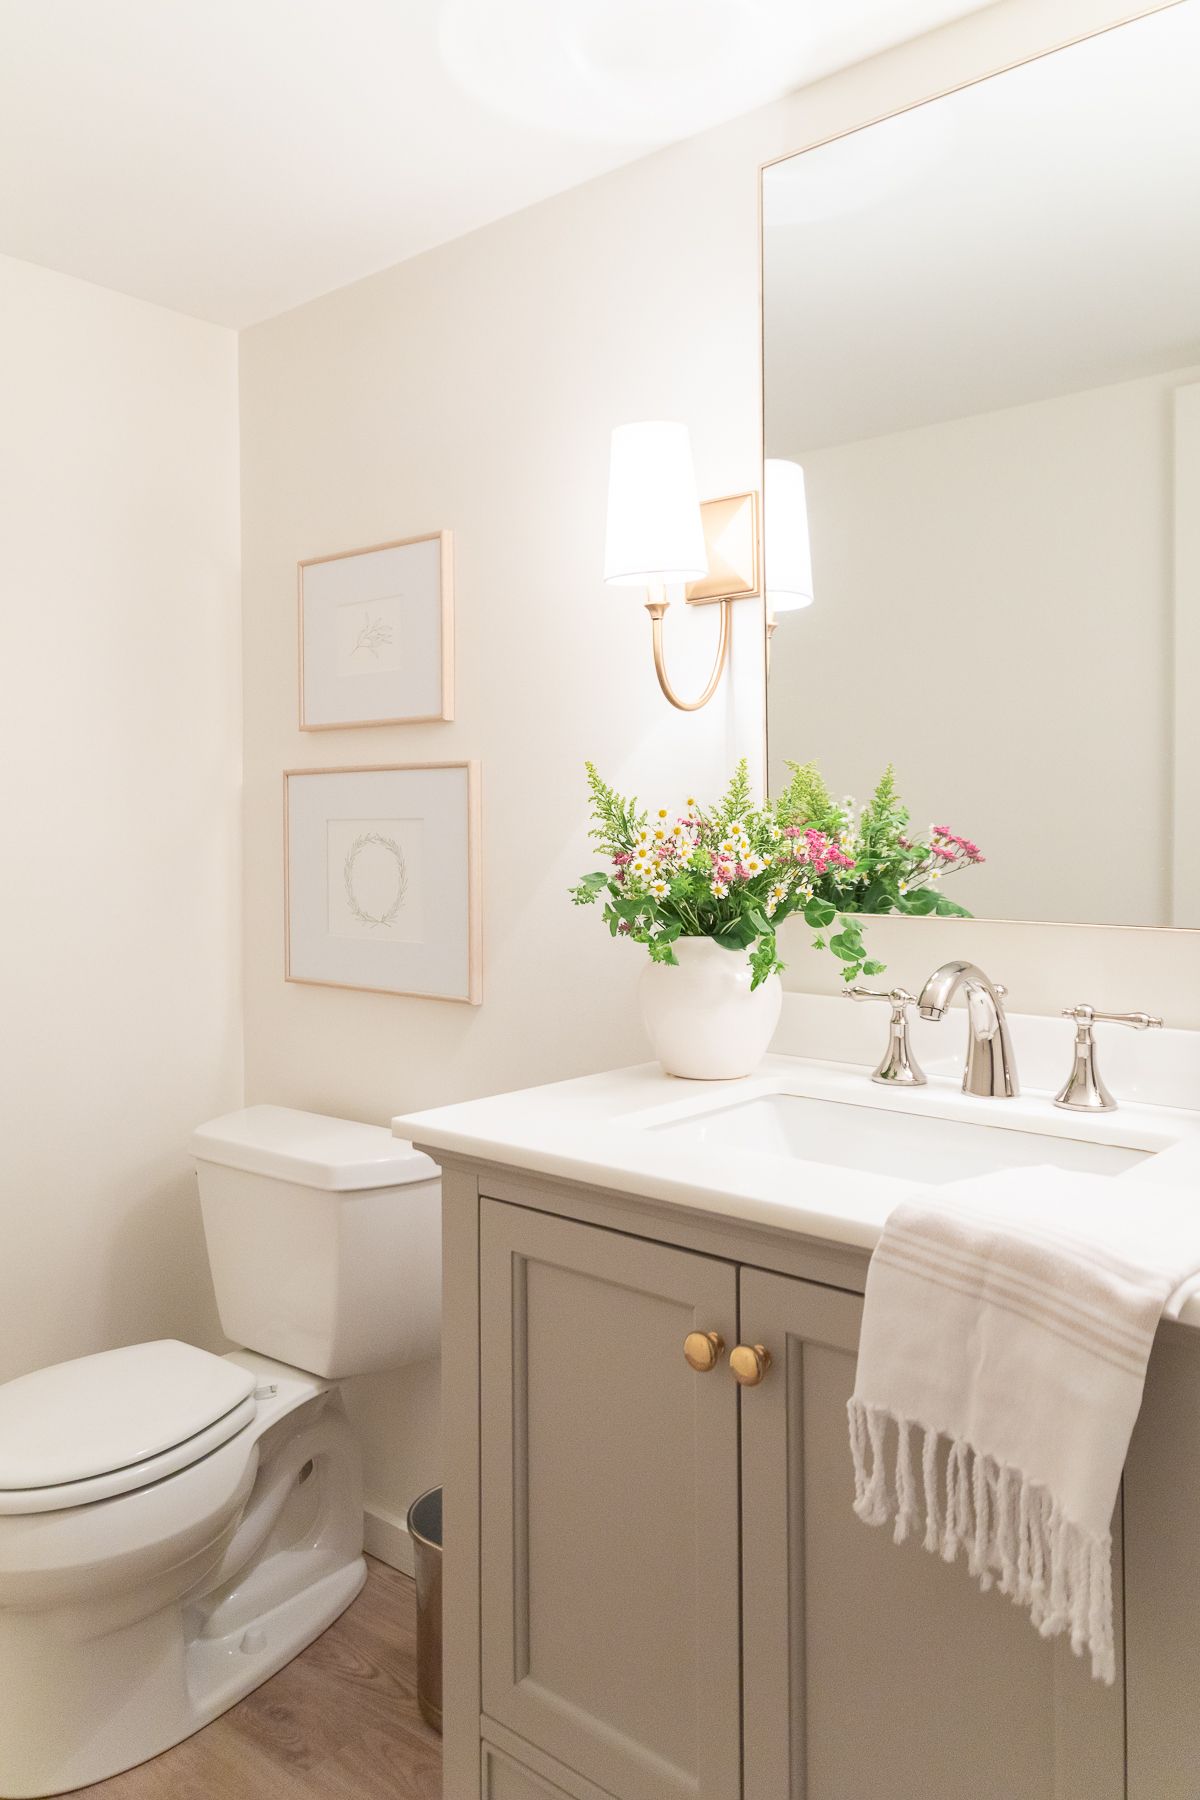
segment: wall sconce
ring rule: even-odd
[[[753,493],[699,503],[687,427],[673,422],[646,422],[617,426],[612,435],[604,577],[606,584],[647,589],[655,667],[660,687],[670,703],[684,712],[701,709],[714,695],[727,661],[733,601],[759,597],[757,496]],[[683,585],[689,605],[720,604],[721,612],[717,656],[709,681],[698,698],[687,702],[676,695],[666,674],[663,644],[663,619],[668,607],[666,588]]]
[[[802,467],[793,461],[768,458],[764,464],[765,552],[765,584],[768,639],[774,633],[779,613],[808,607],[813,603],[814,589],[804,473]]]

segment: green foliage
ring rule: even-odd
[[[831,796],[815,762],[799,764],[789,760],[786,765],[790,772],[788,783],[773,805],[777,824],[785,827],[791,825],[805,826],[812,825],[823,829],[833,818],[835,810]]]
[[[750,812],[752,801],[747,759],[743,757],[739,760],[725,794],[712,815],[713,825],[725,829],[740,824]]]
[[[835,955],[845,983],[885,973],[885,965],[867,955],[863,920],[871,914],[970,916],[938,889],[943,876],[983,859],[975,845],[939,826],[923,841],[908,836],[909,813],[897,791],[894,770],[889,764],[866,806],[834,801],[816,763],[789,763],[789,782],[775,801],[755,805],[746,759],[741,759],[717,807],[708,812],[691,799],[679,815],[663,809],[651,816],[606,784],[591,763],[585,764],[591,804],[590,838],[611,866],[587,874],[570,892],[574,905],[604,901],[603,916],[612,936],[626,936],[643,945],[654,962],[677,963],[674,946],[681,937],[708,937],[726,949],[749,957],[755,987],[784,966],[778,955],[777,930],[787,917],[799,912],[815,934],[814,945]]]
[[[610,856],[615,855],[645,821],[646,814],[639,811],[636,797],[627,802],[602,780],[592,762],[586,762],[585,767],[590,794],[592,827],[588,835],[601,851]]]

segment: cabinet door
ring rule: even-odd
[[[483,1711],[620,1800],[739,1800],[740,1787],[738,1476],[737,1390],[725,1358],[708,1374],[695,1374],[684,1361],[683,1340],[690,1331],[718,1331],[729,1346],[736,1341],[737,1272],[731,1264],[486,1200],[481,1208],[481,1460]]]
[[[742,1395],[745,1800],[963,1800],[1120,1800],[1124,1793],[1122,1690],[1097,1684],[1063,1640],[1045,1642],[1033,1631],[1026,1613],[995,1592],[982,1593],[961,1562],[949,1567],[912,1540],[897,1548],[889,1530],[870,1529],[856,1518],[845,1405],[853,1390],[862,1301],[855,1295],[746,1269],[741,1276],[741,1341],[766,1345],[774,1361],[762,1383]]]

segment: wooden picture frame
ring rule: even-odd
[[[480,767],[475,760],[287,770],[283,778],[285,979],[291,982],[480,1004],[482,1000],[481,843]]]
[[[299,728],[305,732],[396,724],[450,721],[454,713],[453,548],[451,531],[441,530],[299,561],[297,569]]]

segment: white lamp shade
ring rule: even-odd
[[[687,427],[673,422],[644,422],[617,426],[612,435],[604,577],[609,585],[641,587],[695,581],[707,573],[707,558],[696,482]]]
[[[801,465],[789,460],[767,459],[764,466],[765,546],[765,584],[767,610],[772,615],[809,606],[813,601],[813,577],[804,474]]]

